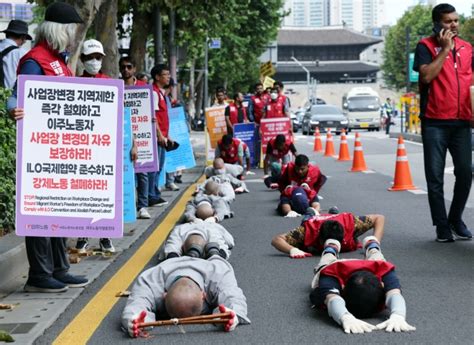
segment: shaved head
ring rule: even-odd
[[[219,193],[219,184],[214,181],[208,181],[205,186],[205,193],[208,195],[216,195],[216,197]]]
[[[205,202],[198,205],[196,211],[196,217],[201,219],[204,220],[210,217],[214,216],[214,210],[210,204],[206,202]]]
[[[173,284],[165,296],[165,306],[169,316],[172,318],[179,318],[197,316],[201,314],[203,307],[203,302],[204,296],[199,286],[191,279],[187,277],[182,277]]]
[[[214,170],[215,169],[223,169],[225,168],[225,164],[222,158],[216,158],[213,163]]]

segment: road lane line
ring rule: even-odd
[[[129,287],[147,264],[156,254],[157,250],[166,239],[171,230],[179,220],[185,208],[186,203],[191,197],[195,189],[195,184],[192,184],[183,194],[173,208],[153,231],[147,239],[115,274],[96,294],[57,337],[53,343],[55,345],[69,345],[86,344],[104,319],[113,307],[120,299],[114,296],[117,292],[125,290]],[[204,181],[204,175],[198,181],[198,183]]]

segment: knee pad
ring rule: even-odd
[[[214,255],[220,255],[219,247],[218,243],[212,242],[210,242],[206,244],[205,248],[206,254],[206,258],[208,258]]]
[[[203,257],[204,252],[204,248],[200,245],[196,244],[191,244],[186,253],[184,254],[191,257],[199,258]]]

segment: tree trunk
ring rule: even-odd
[[[133,15],[133,23],[130,40],[130,51],[129,56],[135,61],[136,67],[137,72],[141,72],[145,70],[146,45],[149,34],[152,28],[152,17],[150,13],[138,11],[138,6],[139,8],[138,0],[132,1]]]
[[[196,83],[196,94],[197,94],[195,106],[196,110],[196,115],[195,113],[196,118],[200,118],[202,113],[204,115],[203,111],[204,87],[204,81],[202,77],[200,80],[201,81]]]
[[[175,83],[177,82],[177,58],[175,42],[175,30],[176,26],[175,17],[175,13],[174,9],[170,9],[169,14],[169,30],[168,49],[169,65],[171,77],[174,79]],[[177,96],[177,88],[175,87],[172,91],[172,96],[175,100]]]
[[[190,70],[189,89],[189,90],[188,111],[191,118],[192,119],[194,119],[196,110],[195,105],[195,62],[194,58],[191,62]]]
[[[95,30],[97,39],[102,43],[104,47],[105,57],[102,64],[102,72],[110,76],[115,78],[119,76],[118,60],[119,60],[117,37],[117,14],[118,0],[109,0],[103,2],[96,17],[95,24]]]
[[[91,25],[101,5],[104,0],[68,0],[64,2],[66,2],[74,6],[80,16],[83,20],[85,24],[78,25],[76,31],[69,48],[71,55],[68,63],[72,71],[76,71],[77,61],[80,54],[82,44],[86,35],[87,31]]]

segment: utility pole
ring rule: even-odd
[[[406,93],[409,93],[411,84],[410,79],[409,59],[410,51],[410,28],[408,25],[406,28],[406,82]],[[409,121],[409,105],[405,103],[405,121]],[[401,132],[404,132],[403,121],[402,115],[401,117],[400,115],[401,127]]]
[[[176,86],[177,84],[177,58],[175,42],[175,30],[176,26],[175,15],[175,11],[172,7],[169,12],[169,30],[168,49],[168,53],[169,59],[168,57],[171,78],[173,78]],[[172,97],[177,100],[177,87],[175,86],[172,91]]]
[[[298,60],[293,56],[290,58],[293,60],[306,72],[307,76],[307,85],[308,101],[311,101],[311,89],[310,91],[311,85],[310,76],[310,72],[307,68],[303,66],[299,60]]]
[[[208,53],[209,46],[208,48],[208,37],[206,37],[205,44],[205,52],[204,71],[204,108],[208,107],[209,106],[208,99]]]

